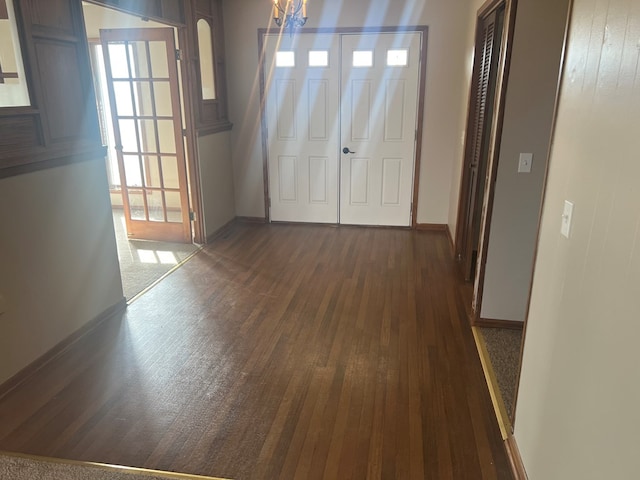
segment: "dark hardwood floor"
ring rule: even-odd
[[[104,323],[0,401],[0,450],[240,479],[511,479],[510,470],[465,311],[459,279],[445,233],[345,227],[234,224],[228,232],[128,307],[127,313]]]

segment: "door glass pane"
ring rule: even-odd
[[[173,113],[171,99],[170,84],[166,81],[157,81],[153,83],[154,87],[154,91],[156,108],[156,115],[161,116],[165,116],[172,117]]]
[[[167,207],[167,221],[173,223],[182,223],[182,211],[179,192],[169,191],[171,192],[165,192],[165,195]]]
[[[157,190],[147,191],[147,203],[149,214],[149,220],[156,222],[164,222],[164,209],[162,203],[162,192]]]
[[[160,142],[160,153],[176,153],[176,148],[174,134],[174,125],[173,120],[157,120],[158,128],[158,135]]]
[[[161,158],[163,175],[164,187],[168,188],[172,188],[179,189],[179,177],[177,159],[176,157],[163,156]]]
[[[129,78],[129,72],[126,51],[125,43],[109,43],[108,46],[109,55],[112,78]]]
[[[292,51],[277,51],[276,54],[276,67],[295,67],[295,53]]]
[[[309,53],[309,67],[327,67],[329,63],[328,56],[328,51],[324,50],[310,50]]]
[[[140,167],[139,157],[136,155],[124,155],[123,158],[127,187],[142,187],[143,185],[142,177]]]
[[[154,78],[169,78],[166,47],[164,42],[160,41],[152,41],[147,43],[149,43],[149,47],[151,59],[151,66],[152,70],[151,75]]]
[[[159,161],[158,157],[154,156],[143,156],[144,160],[145,180],[147,186],[157,188],[162,188]]]
[[[365,51],[359,51],[355,50],[357,51],[353,51],[353,67],[372,67],[373,63],[373,52],[369,50]]]
[[[146,42],[142,41],[129,42],[130,47],[129,50],[131,64],[132,78],[149,78],[148,58],[147,60]]]
[[[146,81],[137,81],[133,82],[134,92],[136,96],[138,111],[139,115],[146,116],[150,116],[154,115],[152,107],[153,106],[151,90],[151,86],[150,82]]]
[[[146,219],[144,208],[144,201],[142,192],[138,190],[134,191],[129,191],[128,194],[130,210],[131,219],[145,221]]]
[[[387,50],[387,66],[408,66],[408,49],[401,49],[399,50]]]
[[[156,131],[155,126],[155,122],[152,120],[139,120],[138,123],[141,139],[141,151],[145,153],[153,153],[157,152]]]
[[[116,109],[116,114],[119,116],[133,116],[134,114],[130,84],[128,81],[113,81],[113,88],[115,97]]]
[[[122,120],[122,119],[118,121],[121,140],[122,146],[124,152],[137,152],[138,148],[137,139],[134,120],[126,119]]]

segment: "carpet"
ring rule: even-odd
[[[132,480],[174,480],[179,479],[186,480],[190,479],[197,480],[224,480],[211,477],[165,472],[108,465],[52,459],[14,454],[0,453],[0,479],[5,480]]]
[[[512,418],[517,378],[520,360],[520,351],[522,339],[522,330],[498,328],[486,328],[482,327],[478,329],[482,335],[506,410],[510,418]]]
[[[113,217],[124,296],[128,301],[152,285],[200,249],[198,245],[138,240],[129,240],[126,233],[124,213],[121,209],[113,209]]]

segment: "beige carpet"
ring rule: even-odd
[[[5,480],[117,480],[173,480],[178,479],[223,480],[209,477],[172,473],[97,464],[93,464],[10,454],[0,453],[0,479]]]

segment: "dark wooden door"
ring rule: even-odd
[[[492,12],[480,20],[476,45],[472,99],[473,112],[469,124],[471,143],[467,146],[465,165],[469,170],[463,229],[463,248],[462,252],[465,280],[469,281],[474,278],[479,244],[482,213],[486,182],[489,148],[494,110],[494,102],[504,16],[504,6]]]
[[[106,75],[111,107],[126,223],[128,236],[132,238],[186,243],[191,241],[191,234],[186,172],[178,80],[173,29],[169,28],[150,28],[146,29],[117,29],[101,30]]]

